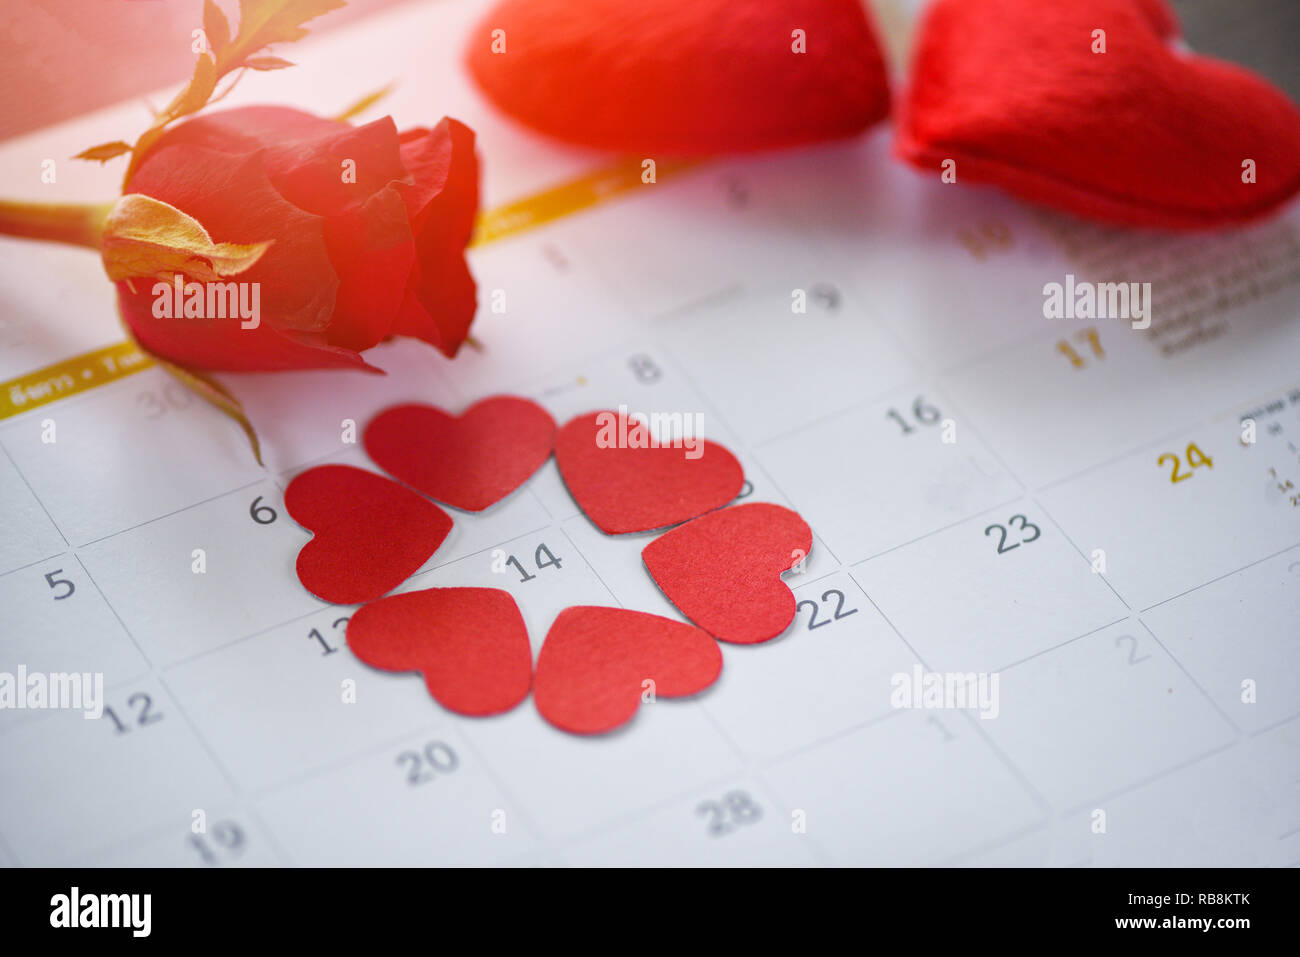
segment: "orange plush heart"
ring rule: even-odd
[[[330,603],[355,604],[377,598],[401,584],[435,552],[451,530],[453,522],[443,510],[416,493],[380,475],[350,466],[328,465],[307,470],[294,478],[285,491],[284,504],[292,519],[315,534],[298,554],[296,569],[301,583],[312,593]]]
[[[568,489],[581,509],[604,533],[616,534],[659,529],[686,521],[731,502],[741,491],[744,483],[743,469],[733,454],[719,444],[677,436],[677,444],[661,444],[642,423],[620,410],[591,413],[573,418],[558,431],[555,442],[556,461]]]
[[[461,588],[435,588],[390,596],[367,605],[351,616],[346,633],[348,646],[359,659],[374,667],[390,671],[419,671],[431,695],[447,709],[468,716],[485,716],[509,711],[529,693],[532,675],[532,658],[526,627],[511,594],[499,589],[465,587]]]
[[[468,69],[490,99],[511,116],[543,132],[574,143],[638,153],[701,154],[777,147],[857,134],[888,114],[889,92],[882,56],[861,0],[681,0],[643,4],[626,0],[502,0],[485,16],[471,36],[467,53]]]
[[[550,457],[555,433],[555,423],[547,411],[528,399],[498,395],[475,403],[458,418],[431,405],[415,404],[401,405],[384,410],[368,425],[363,440],[370,458],[388,473],[435,500],[472,513],[488,508],[523,484]]]
[[[957,182],[991,182],[1021,197],[1090,217],[1133,225],[1178,228],[1210,227],[1267,214],[1300,190],[1300,113],[1284,94],[1254,74],[1233,64],[1184,52],[1176,46],[1177,22],[1163,0],[937,0],[926,12],[916,42],[910,84],[900,109],[896,149],[908,161],[939,176],[948,160]]]
[[[641,555],[648,571],[669,600],[692,621],[719,640],[745,644],[763,642],[783,633],[793,620],[797,609],[793,594],[779,576],[804,560],[812,548],[811,530],[798,514],[780,506],[764,503],[735,505],[706,515],[663,534],[644,548]]]
[[[645,695],[676,697],[694,694],[710,686],[719,676],[723,662],[717,643],[705,632],[691,625],[652,614],[611,607],[577,606],[564,609],[549,630],[538,658],[534,692],[537,709],[549,723],[571,733],[592,734],[609,731],[631,720]]]

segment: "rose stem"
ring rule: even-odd
[[[58,242],[97,249],[101,247],[103,225],[113,204],[51,204],[19,202],[0,200],[0,234],[39,240]]]

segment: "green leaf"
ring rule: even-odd
[[[77,154],[73,158],[93,161],[104,162],[131,151],[131,145],[121,141],[113,141],[88,148]]]
[[[292,62],[276,56],[264,55],[263,56],[253,57],[244,61],[243,65],[253,70],[264,71],[276,70],[294,66]]]
[[[101,247],[101,255],[106,273],[112,281],[148,277],[168,282],[179,273],[198,282],[212,282],[244,272],[255,264],[272,244],[270,240],[248,244],[215,243],[198,221],[166,203],[141,194],[127,194],[116,202],[105,221]]]
[[[344,0],[240,0],[240,23],[235,45],[244,57],[273,43],[296,41],[309,33],[302,24],[321,15],[344,6]]]
[[[207,103],[215,88],[218,77],[218,71],[214,59],[206,54],[200,54],[196,62],[194,73],[189,83],[164,110],[162,115],[172,120],[198,111]]]
[[[209,46],[217,55],[229,44],[231,39],[229,21],[219,6],[212,0],[204,0],[203,23]]]
[[[335,117],[334,119],[341,122],[348,120],[364,112],[377,102],[388,95],[394,89],[396,84],[390,83],[384,87],[361,98]]]
[[[260,443],[256,432],[246,415],[241,404],[232,393],[211,376],[202,372],[177,365],[155,355],[159,365],[189,389],[238,423],[250,442],[252,452],[259,466],[264,465],[260,451]]]

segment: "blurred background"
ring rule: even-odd
[[[202,0],[5,0],[0,12],[0,82],[5,94],[0,116],[0,140],[185,80],[192,72],[194,56],[187,46],[175,42],[201,23]],[[1252,67],[1300,102],[1300,0],[1170,0],[1182,22],[1185,39],[1193,49]],[[870,0],[893,57],[893,67],[898,71],[906,42],[907,11],[923,5],[923,0]],[[347,7],[320,20],[311,31],[347,30],[349,24],[376,11],[406,3],[453,3],[457,0],[349,0]],[[650,4],[656,0],[628,0]]]

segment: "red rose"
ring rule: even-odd
[[[169,318],[156,316],[153,280],[117,282],[122,315],[141,347],[184,367],[236,371],[370,366],[357,354],[392,336],[416,336],[452,357],[465,338],[476,308],[476,288],[463,257],[479,201],[473,131],[455,120],[443,119],[435,128],[398,132],[390,117],[357,127],[284,107],[249,107],[200,116],[168,129],[138,164],[123,191],[155,198],[198,220],[215,243],[272,243],[256,263],[233,279],[259,285],[260,323],[243,329],[237,318]]]

